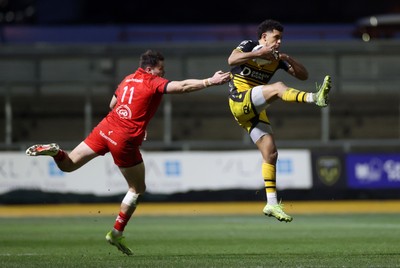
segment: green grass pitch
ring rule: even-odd
[[[294,221],[290,223],[282,223],[262,215],[184,216],[139,216],[132,218],[125,232],[127,242],[134,252],[134,256],[125,256],[105,241],[104,237],[116,218],[108,216],[82,217],[0,218],[0,267],[75,267],[217,267],[352,267],[400,267],[400,214],[359,214],[319,215],[294,215]]]

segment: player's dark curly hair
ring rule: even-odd
[[[147,50],[146,52],[142,54],[140,58],[139,65],[141,68],[152,67],[153,67],[157,66],[160,61],[164,61],[164,56],[159,52],[152,50]]]
[[[268,32],[270,32],[274,30],[279,30],[277,31],[283,32],[284,28],[282,24],[279,22],[274,20],[268,19],[259,24],[257,32],[258,39],[260,39],[263,33]]]

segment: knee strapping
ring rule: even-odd
[[[128,191],[123,200],[122,199],[122,203],[123,203],[129,206],[136,206],[137,204],[138,198],[139,196],[140,195],[134,192]]]

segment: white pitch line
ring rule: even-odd
[[[44,256],[44,254],[32,253],[18,253],[14,254],[10,253],[0,253],[0,256]]]

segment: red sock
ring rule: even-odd
[[[127,215],[122,212],[119,212],[119,214],[116,220],[114,225],[114,229],[119,230],[117,231],[123,232],[125,227],[127,224],[130,218],[131,217]]]
[[[65,157],[66,153],[62,150],[60,149],[57,154],[53,157],[55,161],[62,161]]]

